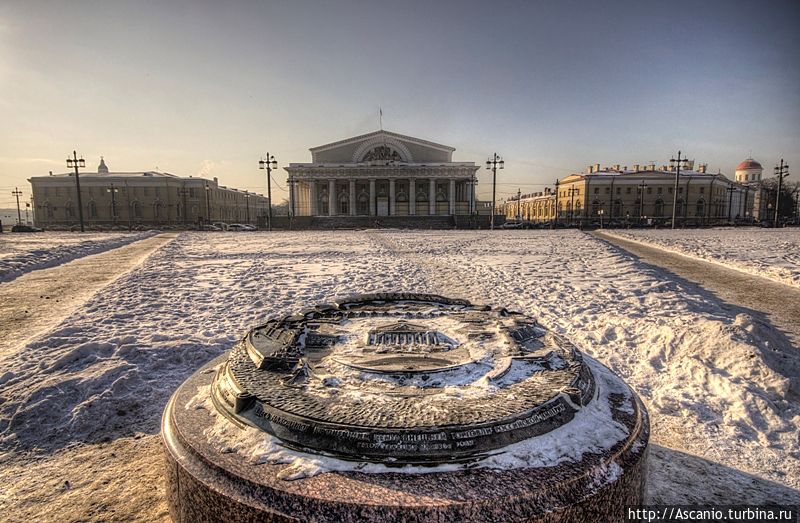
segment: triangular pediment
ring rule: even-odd
[[[445,145],[384,130],[381,130],[316,147],[310,149],[313,163],[360,163],[376,161],[390,161],[398,163],[420,163],[451,162],[454,148]]]

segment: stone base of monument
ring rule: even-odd
[[[206,437],[207,429],[219,420],[220,414],[207,409],[187,408],[201,391],[209,390],[217,370],[228,359],[226,355],[209,363],[181,386],[171,399],[164,415],[162,433],[166,447],[168,500],[172,519],[179,522],[218,521],[412,522],[431,521],[538,521],[547,522],[624,521],[625,506],[642,504],[646,470],[649,425],[646,412],[635,394],[618,378],[594,361],[596,387],[608,397],[607,419],[595,419],[595,425],[583,423],[574,430],[591,431],[606,424],[617,424],[628,435],[597,452],[583,452],[577,460],[563,460],[550,465],[501,469],[480,467],[480,458],[473,462],[434,467],[425,472],[409,473],[387,466],[382,473],[348,472],[329,472],[294,480],[280,479],[280,472],[286,465],[251,462],[245,453],[223,452]]]

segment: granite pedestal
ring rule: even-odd
[[[424,295],[388,294],[361,296],[287,316],[251,331],[234,349],[203,367],[177,390],[164,412],[162,432],[166,450],[168,500],[173,521],[477,521],[624,521],[625,506],[642,504],[650,423],[640,400],[619,378],[528,317],[500,309],[476,306],[464,301]],[[222,450],[207,429],[222,421],[244,430],[259,430],[312,459],[317,456],[380,464],[380,472],[338,471],[292,480],[283,479],[284,464],[254,463],[247,453]],[[566,449],[561,455],[548,451],[527,466],[498,467],[503,453],[524,448],[537,455],[536,441],[555,442]],[[192,408],[203,395],[213,397],[213,408]],[[587,447],[580,452],[569,446],[574,432]]]

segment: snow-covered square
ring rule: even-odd
[[[750,310],[728,304],[702,288],[645,263],[589,233],[577,231],[433,231],[373,230],[252,233],[182,233],[166,240],[149,255],[62,316],[50,319],[54,326],[30,341],[0,346],[0,510],[23,519],[166,520],[159,427],[163,408],[177,386],[206,362],[233,346],[244,332],[271,316],[354,293],[392,291],[431,293],[523,310],[620,375],[640,395],[650,412],[652,425],[648,503],[799,503],[800,494],[800,354],[790,337]],[[726,231],[729,242],[715,243],[700,231],[673,233],[672,242],[720,253],[746,264],[756,259],[760,231]],[[797,272],[797,262],[790,251],[799,236],[781,237],[788,244],[758,256],[780,256]],[[34,270],[0,286],[22,288]],[[657,232],[637,233],[637,239],[650,242]],[[70,270],[68,264],[46,270]]]

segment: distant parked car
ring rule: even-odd
[[[229,226],[227,223],[221,222],[214,222],[212,225],[218,228],[219,230],[226,231],[228,230]]]
[[[209,224],[208,224],[204,224],[200,226],[200,230],[207,231],[220,231],[223,230],[215,225]]]
[[[523,228],[523,224],[522,222],[510,221],[511,222],[506,222],[501,225],[500,226],[501,229],[521,229]]]
[[[19,224],[11,227],[11,232],[31,232],[29,233],[38,232],[43,232],[43,229],[27,225]]]
[[[249,226],[242,224],[234,223],[236,224],[232,224],[228,225],[228,231],[247,231],[254,230],[249,227]]]

